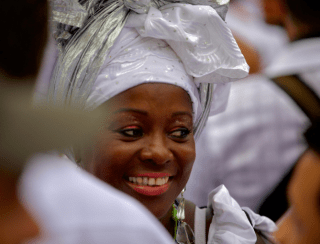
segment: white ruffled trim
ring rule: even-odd
[[[250,208],[246,207],[242,207],[242,208],[249,216],[251,220],[252,224],[253,227],[257,230],[261,231],[264,235],[269,236],[269,235],[277,230],[277,226],[276,225],[272,220],[265,216],[262,216],[253,212]]]
[[[239,205],[230,195],[228,191],[224,185],[220,185],[220,186],[214,189],[209,195],[208,204],[208,208],[213,209],[214,215],[209,230],[208,240],[207,244],[254,244],[257,240],[255,232],[248,219],[246,215]]]

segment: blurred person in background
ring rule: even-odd
[[[319,10],[315,5],[315,1],[276,1],[263,1],[266,22],[284,27],[290,42],[281,48],[271,63],[265,70],[263,76],[252,76],[237,89],[236,84],[232,87],[229,103],[226,114],[222,114],[220,119],[209,123],[198,146],[201,150],[210,151],[213,156],[208,158],[201,152],[197,155],[199,162],[206,160],[206,164],[196,164],[190,181],[187,187],[188,198],[196,199],[213,185],[224,183],[228,188],[232,196],[243,205],[249,206],[256,210],[267,196],[287,172],[292,172],[291,168],[306,149],[307,145],[301,136],[309,122],[305,115],[282,89],[272,82],[270,78],[293,74],[298,74],[308,86],[318,94],[320,90],[319,73],[320,60],[319,55]],[[277,220],[286,209],[285,197],[286,184],[281,187],[282,192],[274,194],[262,208],[260,213]],[[220,127],[216,130],[210,129],[210,123]],[[221,140],[227,135],[228,140]],[[211,164],[211,171],[207,167]],[[233,94],[242,94],[237,97]]]
[[[32,96],[34,84],[37,78],[47,38],[47,32],[48,4],[46,0],[18,1],[1,1],[0,14],[1,23],[5,23],[2,28],[0,64],[0,223],[0,244],[35,243],[98,243],[171,243],[170,239],[155,218],[137,202],[91,176],[79,170],[68,160],[53,153],[49,154],[38,154],[28,160],[35,152],[51,150],[55,148],[61,149],[73,143],[89,139],[97,124],[95,120],[95,114],[90,114],[90,122],[87,115],[65,108],[61,110],[45,106],[41,108],[32,104]]]
[[[306,86],[316,98],[320,96],[320,7],[315,0],[274,0],[270,1],[263,1],[265,18],[268,23],[283,26],[290,41],[277,56],[266,71],[266,75],[271,78],[282,88],[281,92],[286,91],[287,83],[294,83],[300,90],[300,94]],[[289,180],[297,162],[303,151],[292,161],[292,166],[261,206],[259,212],[271,217],[273,220],[277,220],[287,208],[288,204],[285,198]],[[286,94],[281,96],[291,108],[295,110],[301,114],[296,120],[304,121],[300,127],[296,126],[296,136],[306,129],[306,125],[310,124],[315,116],[311,116],[310,113],[306,113],[305,109],[300,109]],[[313,113],[318,112],[316,116],[320,116],[318,109],[319,105],[312,108]],[[306,144],[303,138],[299,138],[299,142],[306,148]],[[291,144],[297,144],[298,142],[294,137],[290,139]],[[285,131],[290,123],[282,125]]]
[[[230,14],[226,19],[250,67],[250,75],[238,82],[232,84],[227,108],[225,112],[209,119],[203,133],[196,145],[198,151],[194,168],[187,186],[186,197],[194,201],[201,206],[206,205],[206,196],[212,187],[225,184],[231,195],[242,205],[257,210],[260,203],[265,196],[297,157],[291,153],[299,154],[303,150],[298,142],[297,145],[285,142],[295,136],[295,128],[289,127],[283,131],[280,125],[291,121],[293,115],[285,117],[293,113],[289,111],[283,114],[283,107],[274,91],[274,85],[261,74],[287,41],[286,33],[281,27],[269,25],[264,22],[262,4],[262,0],[237,0],[230,3]],[[276,143],[271,139],[277,136],[283,138]],[[277,149],[278,144],[284,144],[281,150]]]
[[[289,208],[286,213],[282,216],[278,222],[278,230],[274,233],[277,243],[284,244],[300,244],[304,243],[313,244],[320,243],[320,236],[319,232],[320,226],[320,98],[318,94],[298,80],[293,80],[282,83],[282,80],[274,80],[293,100],[297,104],[310,120],[311,125],[304,134],[308,147],[306,151],[300,158],[294,168],[287,187],[287,197],[289,204]]]

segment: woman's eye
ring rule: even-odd
[[[172,137],[177,138],[181,139],[179,138],[184,138],[188,136],[191,132],[189,129],[185,128],[180,128],[182,129],[178,129],[171,132],[170,135]]]
[[[119,131],[122,135],[129,137],[141,137],[143,135],[143,131],[140,129],[136,128],[134,129],[123,129]]]

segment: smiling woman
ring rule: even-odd
[[[94,157],[87,164],[87,170],[109,184],[139,200],[159,219],[164,217],[169,211],[175,199],[186,184],[190,174],[195,157],[195,148],[193,132],[192,104],[187,92],[181,88],[170,84],[154,83],[149,83],[134,87],[108,100],[105,105],[110,115],[107,120],[105,128],[101,134],[101,138],[95,151]]]
[[[202,211],[191,203],[176,199],[187,183],[195,158],[195,140],[202,130],[208,116],[222,112],[225,108],[229,92],[229,82],[244,77],[248,74],[249,68],[224,20],[227,9],[228,1],[168,0],[145,0],[105,1],[83,0],[77,8],[83,11],[79,19],[87,14],[82,23],[75,23],[72,27],[60,24],[71,24],[57,15],[55,19],[60,22],[58,33],[62,50],[51,82],[50,97],[57,103],[66,102],[88,109],[93,109],[99,106],[105,107],[107,115],[97,143],[92,150],[82,150],[79,161],[84,168],[105,182],[137,199],[157,217],[172,235],[178,243],[193,243],[193,230],[197,243],[255,243],[257,239],[253,227],[270,232],[273,223],[247,210],[253,224],[251,225],[245,213],[230,195],[223,185],[210,194],[208,208]],[[78,12],[65,15],[76,16]],[[72,30],[67,35],[65,30]]]

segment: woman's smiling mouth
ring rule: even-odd
[[[139,193],[144,195],[153,196],[159,195],[167,191],[169,187],[169,174],[165,173],[149,173],[147,174],[139,174],[139,176],[131,176],[126,179],[126,183],[134,190]]]
[[[129,181],[135,184],[140,185],[158,186],[159,186],[163,185],[167,183],[169,179],[168,175],[167,177],[158,178],[140,177],[129,177]]]

